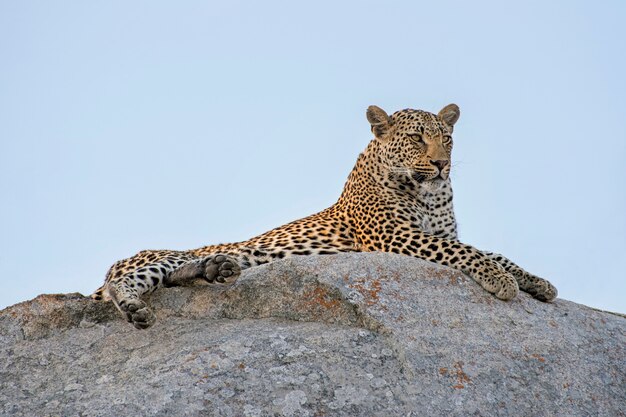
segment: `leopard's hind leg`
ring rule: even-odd
[[[127,320],[140,330],[150,327],[156,320],[155,315],[141,298],[145,294],[152,292],[158,288],[185,285],[195,280],[203,279],[210,283],[220,285],[232,285],[242,272],[236,259],[230,256],[221,254],[214,254],[203,257],[197,257],[187,252],[171,251],[143,251],[133,257],[117,262],[109,271],[105,285],[99,289],[91,297],[95,299],[111,299]]]

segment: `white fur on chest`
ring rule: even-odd
[[[415,196],[416,200],[415,205],[418,222],[417,226],[424,232],[450,238],[456,238],[456,222],[453,209],[452,200],[452,190],[449,181],[434,189],[430,188],[420,190]]]

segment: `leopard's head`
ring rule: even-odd
[[[371,125],[372,131],[379,142],[379,151],[382,160],[391,175],[405,176],[420,184],[423,188],[435,190],[448,180],[451,162],[450,160],[453,143],[452,138],[453,127],[460,115],[459,107],[455,104],[448,104],[437,115],[421,110],[406,109],[394,113],[390,116],[382,109],[376,106],[370,106],[367,110],[367,118]]]

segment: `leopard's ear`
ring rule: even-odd
[[[452,132],[454,124],[458,121],[460,115],[460,111],[459,107],[455,104],[449,104],[439,111],[438,116],[450,129]]]
[[[367,119],[371,125],[371,129],[375,136],[379,138],[385,135],[393,123],[391,118],[384,110],[377,106],[372,105],[367,108],[366,115]]]

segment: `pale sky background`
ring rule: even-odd
[[[626,44],[626,1],[428,1],[264,2],[220,1],[65,1],[1,1],[0,11],[0,308],[46,293],[91,292],[102,283],[106,270],[114,261],[148,248],[186,249],[213,243],[242,240],[329,206],[336,200],[357,156],[371,138],[364,110],[374,103],[391,112],[408,107],[436,112],[451,101],[460,105],[462,116],[455,130],[454,171],[455,205],[463,242],[499,252],[557,285],[560,297],[603,309],[626,312]]]

